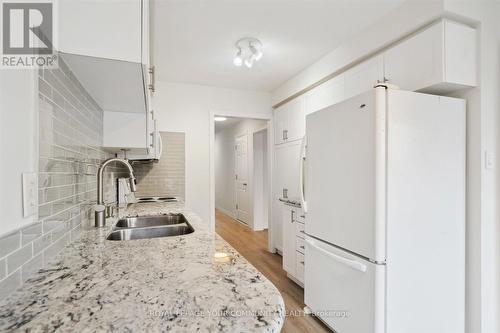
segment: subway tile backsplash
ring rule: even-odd
[[[92,206],[96,200],[97,191],[96,176],[99,165],[105,159],[111,157],[102,147],[103,133],[103,111],[75,77],[60,57],[59,69],[39,70],[38,80],[39,94],[39,129],[38,222],[6,235],[0,236],[0,300],[18,287],[72,241],[78,239],[83,226],[88,224],[93,217]],[[128,176],[121,167],[110,165],[104,176],[104,197],[106,202],[116,201],[116,186],[112,180],[120,176]]]
[[[185,134],[180,132],[160,132],[162,139],[164,148],[161,158],[158,163],[136,164],[133,165],[134,173],[137,179],[137,192],[134,194],[138,197],[157,196],[175,196],[182,200],[185,200]]]

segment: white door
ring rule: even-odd
[[[250,222],[250,198],[248,180],[248,135],[244,134],[235,138],[235,169],[236,215],[237,219],[247,224]]]
[[[377,195],[378,190],[383,192],[384,176],[379,175],[379,170],[386,170],[378,164],[385,161],[384,143],[376,144],[377,139],[384,136],[382,115],[375,110],[385,112],[385,108],[376,108],[376,89],[373,90],[307,116],[307,170],[306,181],[308,210],[307,214],[306,233],[320,239],[375,261],[385,261],[385,222],[379,214],[385,212],[384,195]],[[377,92],[385,94],[385,90],[381,87]]]
[[[305,304],[327,324],[337,332],[342,333],[384,333],[385,286],[385,265],[377,265],[317,240],[307,237],[305,241]]]

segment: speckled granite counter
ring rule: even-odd
[[[181,204],[149,203],[132,205],[125,211],[120,212],[120,216],[154,215],[172,212],[182,212],[195,229],[194,233],[182,236],[128,241],[110,241],[104,240],[115,222],[108,220],[108,227],[102,229],[88,228],[82,234],[81,239],[71,244],[44,269],[37,273],[0,304],[0,330],[79,332],[104,332],[109,331],[152,332],[163,331],[186,332],[276,332],[281,329],[284,319],[284,302],[276,287],[218,236],[209,232],[207,227],[196,215],[184,210]]]

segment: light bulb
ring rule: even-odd
[[[233,60],[233,64],[238,67],[242,66],[243,62],[243,60],[241,56],[241,48],[240,48],[237,53],[234,59]]]
[[[255,48],[253,44],[250,44],[249,47],[252,53],[255,60],[255,61],[259,61],[262,57],[263,56],[263,52],[260,50]]]
[[[252,67],[254,62],[254,58],[253,55],[248,58],[246,59],[245,60],[244,62],[247,67],[250,68]]]

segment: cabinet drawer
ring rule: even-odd
[[[296,279],[300,281],[302,284],[304,281],[305,259],[305,255],[299,252],[296,252]]]
[[[305,223],[305,216],[301,209],[302,208],[297,208],[296,211],[295,217],[295,221],[302,223]]]
[[[297,223],[299,222],[295,223],[296,227],[296,236],[301,238],[304,239],[305,237],[304,228],[305,230],[304,225],[303,223]]]
[[[296,251],[300,252],[300,253],[304,254],[305,248],[305,243],[303,238],[297,237],[296,238]]]

